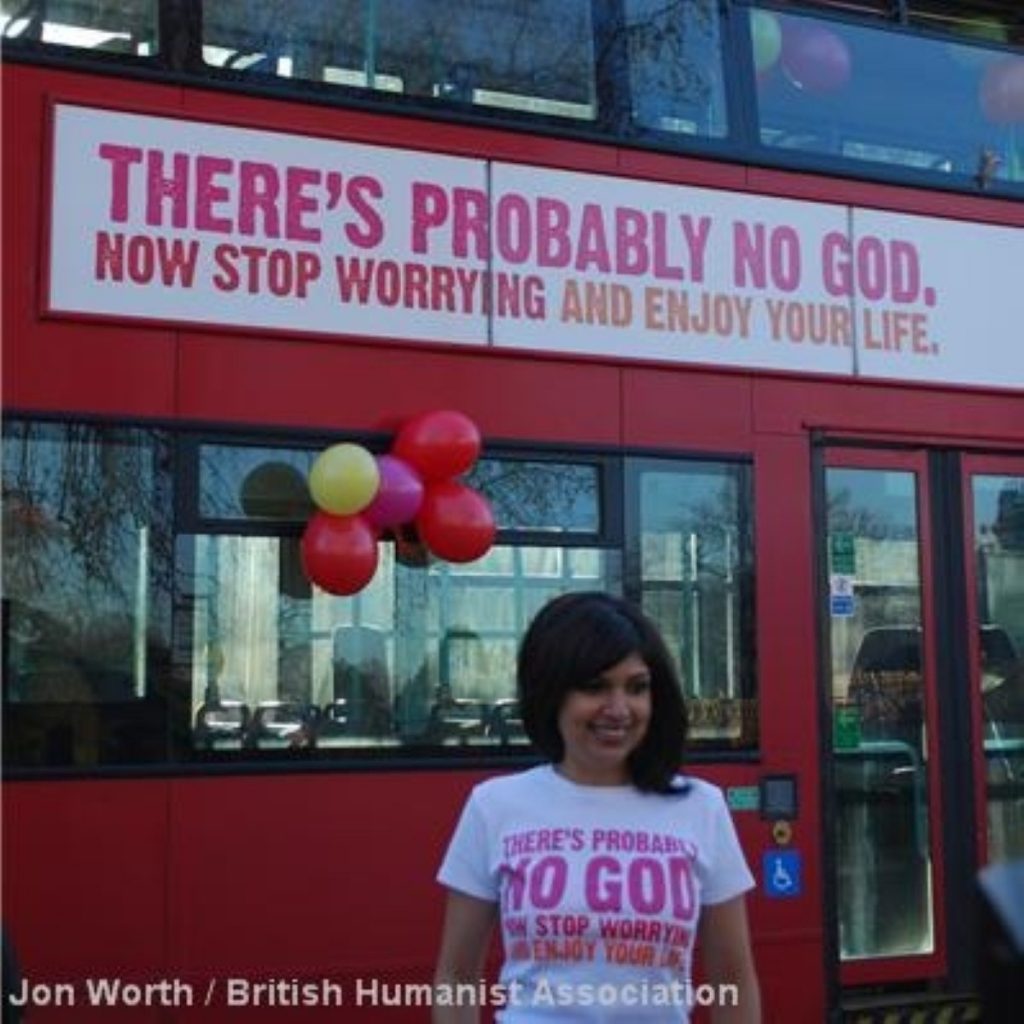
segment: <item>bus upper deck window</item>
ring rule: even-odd
[[[448,104],[471,104],[588,121],[594,118],[594,59],[589,0],[532,0],[528,3],[494,2],[472,6],[453,0],[409,0],[388,5],[357,0],[316,0],[295,4],[225,3],[204,6],[203,55],[207,65],[237,72],[409,95]]]
[[[0,5],[0,26],[4,40],[15,39],[52,45],[146,57],[158,53],[157,30],[157,12],[159,0],[127,0],[118,4],[103,3],[98,0],[50,0],[46,3],[20,3],[15,0],[1,0]]]
[[[632,121],[635,127],[678,134],[724,137],[727,130],[720,16],[717,0],[705,0],[684,4],[666,4],[652,0],[626,0],[624,29],[630,69],[629,90],[632,100]]]
[[[995,183],[1024,181],[1015,131],[1016,110],[1003,99],[1018,68],[1009,45],[1020,28],[1013,27],[1016,14],[973,21],[941,16],[937,6],[909,5],[910,26],[923,31],[894,31],[891,22],[825,10],[817,17],[813,9],[793,6],[793,13],[750,7],[751,58],[756,74],[757,113],[761,143],[770,149],[819,154],[819,158],[900,167],[912,172],[933,172],[986,188]],[[915,84],[925,81],[930,87],[922,90]]]

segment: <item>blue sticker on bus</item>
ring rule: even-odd
[[[792,898],[802,894],[802,854],[794,850],[769,850],[762,855],[762,882],[765,895],[772,898]]]

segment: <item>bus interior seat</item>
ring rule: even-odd
[[[995,624],[985,624],[980,627],[980,651],[983,672],[997,675],[1006,676],[1012,671],[1018,659],[1018,654],[1009,633],[1003,626]]]
[[[453,739],[465,742],[472,738],[487,736],[492,710],[491,705],[486,701],[470,698],[456,698],[448,696],[443,696],[431,706],[428,735],[438,740]]]
[[[1020,659],[1013,642],[1007,631],[1001,626],[989,624],[981,627],[981,683],[984,717],[988,727],[997,730],[997,735],[1024,736],[1024,662]]]
[[[208,749],[227,744],[232,745],[241,744],[250,729],[251,713],[249,706],[243,702],[231,700],[218,700],[204,703],[198,708],[195,719],[194,738],[196,745]]]
[[[252,745],[304,745],[315,736],[320,710],[314,705],[296,701],[269,700],[260,702],[254,712],[249,733]]]
[[[347,699],[340,699],[326,703],[321,711],[318,726],[318,737],[329,738],[345,735],[348,731],[348,723],[349,711]]]
[[[869,629],[865,632],[853,663],[848,694],[851,701],[861,708],[862,723],[868,731],[874,730],[888,738],[897,739],[900,729],[909,729],[914,734],[909,737],[916,743],[916,731],[922,723],[921,630],[919,626],[883,626]]]
[[[921,672],[921,629],[917,626],[881,626],[866,631],[854,660],[853,674],[884,671]],[[983,624],[979,630],[979,644],[983,666],[988,670],[997,671],[1001,669],[1009,670],[1018,657],[1012,640],[1004,627],[993,624]]]
[[[490,712],[487,730],[488,735],[497,739],[499,743],[505,744],[526,739],[524,727],[518,701],[514,699],[502,699],[495,702]]]
[[[916,626],[884,626],[869,629],[865,632],[854,660],[853,675],[871,672],[921,672],[921,629]]]

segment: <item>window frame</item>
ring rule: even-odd
[[[739,699],[754,704],[753,729],[748,733],[747,723],[741,723],[740,737],[732,743],[727,741],[699,743],[691,741],[688,755],[691,759],[712,761],[758,759],[761,746],[761,678],[758,654],[758,630],[756,597],[757,550],[754,526],[756,509],[755,470],[753,457],[748,453],[674,451],[670,453],[645,451],[641,453],[625,453],[624,482],[623,492],[627,503],[623,574],[625,598],[640,607],[645,589],[642,571],[641,529],[642,518],[640,478],[651,470],[671,471],[672,466],[708,464],[719,467],[741,467],[738,527],[748,541],[737,549],[738,603],[743,618],[738,625],[741,649],[738,665]],[[687,683],[683,679],[684,698],[689,702],[696,699],[687,693]]]
[[[254,758],[252,750],[202,750],[192,740],[192,702],[194,605],[182,587],[181,567],[190,561],[197,536],[269,537],[294,540],[301,534],[303,523],[214,519],[198,516],[200,451],[204,444],[232,444],[243,447],[317,450],[340,439],[307,432],[209,429],[180,424],[122,423],[87,417],[62,418],[10,413],[4,424],[55,424],[58,428],[78,424],[158,431],[170,453],[163,486],[172,488],[173,498],[164,514],[171,530],[172,564],[170,640],[171,654],[170,677],[182,691],[181,709],[163,702],[156,743],[163,745],[159,756],[146,760],[28,765],[9,763],[4,770],[18,777],[49,775],[184,773],[220,768],[233,771],[365,768],[413,769],[418,765],[494,766],[533,763],[537,757],[527,747],[475,745],[467,749],[443,745],[425,746],[318,747],[311,750],[261,749]],[[703,452],[649,451],[501,441],[487,446],[484,457],[557,464],[567,462],[595,467],[599,475],[601,528],[597,533],[563,536],[556,532],[532,530],[502,530],[496,543],[512,546],[617,552],[622,590],[627,597],[636,596],[640,581],[636,550],[639,538],[631,538],[639,497],[629,490],[639,478],[639,467],[671,467],[683,462],[744,465],[749,499],[753,500],[752,456]],[[740,749],[725,744],[693,749],[693,761],[749,760],[760,757],[757,745]],[[363,434],[351,438],[377,448],[384,448],[381,436]],[[756,649],[748,672],[757,687]],[[741,513],[752,523],[754,511],[741,501]],[[753,603],[748,628],[756,641]]]

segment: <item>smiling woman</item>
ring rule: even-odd
[[[683,755],[687,722],[678,678],[662,638],[646,617],[618,598],[596,592],[564,596],[549,603],[532,622],[519,651],[518,684],[525,729],[541,753],[550,759],[565,777],[584,784],[613,785],[630,783],[643,791],[672,792]]]
[[[505,1024],[562,1019],[568,1011],[574,1020],[687,1021],[692,998],[691,966],[698,925],[708,979],[714,992],[728,992],[729,1021],[760,1022],[760,1001],[747,924],[744,894],[753,884],[720,790],[707,783],[677,775],[686,736],[686,715],[677,675],[657,629],[643,614],[619,598],[595,591],[560,596],[543,607],[526,632],[518,658],[518,687],[526,732],[550,764],[476,786],[466,805],[437,878],[450,890],[435,983],[440,991],[479,979],[490,935],[500,917],[505,955],[500,980],[509,997],[499,1018]],[[473,1012],[437,1005],[433,1011],[436,1024],[476,1019]]]

